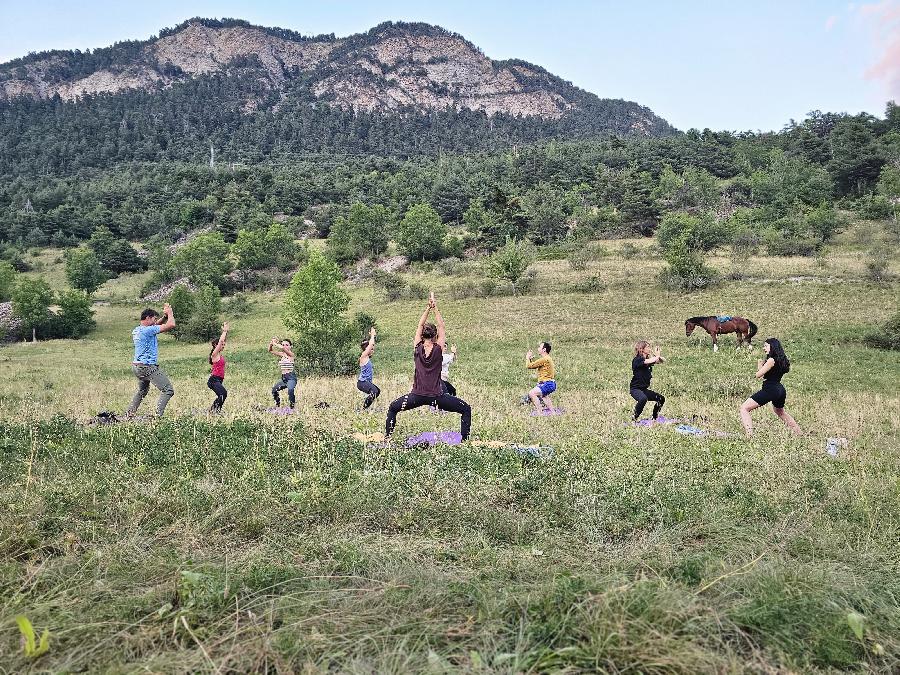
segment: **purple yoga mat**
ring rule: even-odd
[[[458,445],[463,441],[460,432],[452,432],[446,431],[444,432],[425,432],[409,437],[406,441],[407,447],[413,447],[424,444],[433,445],[439,444]]]
[[[531,416],[556,416],[563,415],[566,411],[562,408],[546,408],[540,411],[532,411]]]

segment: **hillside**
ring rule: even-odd
[[[676,131],[649,109],[632,102],[597,97],[532,64],[517,60],[494,61],[460,35],[426,24],[384,23],[365,33],[337,39],[334,35],[305,37],[291,31],[254,26],[242,21],[193,19],[150,40],[119,43],[92,51],[48,51],[0,64],[0,151],[8,161],[43,152],[29,143],[31,131],[44,138],[62,132],[68,144],[93,146],[96,135],[133,146],[163,133],[167,140],[163,147],[145,149],[123,159],[171,159],[167,144],[181,146],[180,159],[192,158],[238,133],[256,138],[276,131],[285,152],[335,151],[397,154],[482,149],[546,138],[582,138],[613,134],[643,137],[668,136]],[[434,143],[414,138],[423,134]]]

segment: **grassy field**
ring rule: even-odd
[[[624,242],[604,243],[610,254],[577,273],[564,261],[538,262],[538,286],[528,296],[454,300],[454,287],[480,282],[477,276],[412,275],[437,293],[459,361],[451,372],[460,395],[473,405],[473,439],[546,444],[556,451],[550,459],[523,458],[508,450],[461,445],[428,451],[362,446],[350,434],[382,430],[386,403],[411,387],[410,339],[423,302],[386,303],[369,285],[354,286],[352,310],[373,314],[380,329],[374,379],[383,392],[372,413],[356,413],[361,398],[351,378],[300,378],[298,414],[282,420],[263,413],[277,371],[266,341],[282,333],[280,293],[254,295],[250,312],[230,319],[226,414],[209,420],[206,347],[161,339],[161,361],[177,389],[164,422],[96,428],[83,424],[100,409],[123,410],[132,394],[130,329],[136,324],[141,276],[109,282],[98,294],[97,331],[85,340],[11,345],[0,350],[0,492],[0,669],[41,672],[421,672],[896,672],[900,667],[900,354],[866,348],[860,337],[896,310],[900,284],[865,282],[861,248],[848,235],[824,259],[756,258],[741,263],[743,278],[691,295],[666,293],[654,284],[661,262],[643,240],[639,257],[627,260],[617,253]],[[787,406],[806,433],[793,438],[768,408],[754,413],[755,438],[742,438],[736,407],[758,387],[752,375],[761,350],[736,352],[730,335],[713,354],[709,341],[683,335],[685,317],[717,313],[741,314],[759,324],[758,346],[766,336],[779,336],[792,360]],[[631,344],[640,337],[661,344],[669,363],[655,368],[653,387],[667,396],[666,415],[702,415],[708,428],[732,433],[724,439],[685,437],[671,429],[628,426]],[[533,382],[522,366],[523,353],[545,339],[553,342],[563,417],[533,418],[517,401]],[[458,430],[458,416],[416,411],[399,416],[397,439],[425,430]],[[25,657],[14,618],[19,614],[51,633],[49,652],[37,658]],[[838,435],[850,441],[835,459],[824,453],[825,440]],[[577,292],[576,285],[592,276],[597,292]],[[724,272],[736,271],[734,260],[712,260]],[[58,255],[48,252],[45,265],[52,276]],[[150,414],[156,391],[143,404]]]

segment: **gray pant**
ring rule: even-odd
[[[158,365],[142,364],[132,364],[133,373],[138,380],[138,386],[126,414],[133,415],[137,410],[142,401],[149,391],[151,382],[161,392],[157,402],[157,415],[161,417],[169,401],[175,393],[172,385],[168,377]]]

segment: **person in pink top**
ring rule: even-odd
[[[219,338],[211,340],[211,345],[212,349],[209,356],[209,362],[211,366],[211,373],[207,383],[208,387],[215,392],[216,398],[213,402],[210,408],[210,412],[217,413],[221,411],[227,397],[227,391],[224,386],[224,378],[226,361],[224,355],[227,334],[229,326],[227,322],[223,324],[221,336]]]

